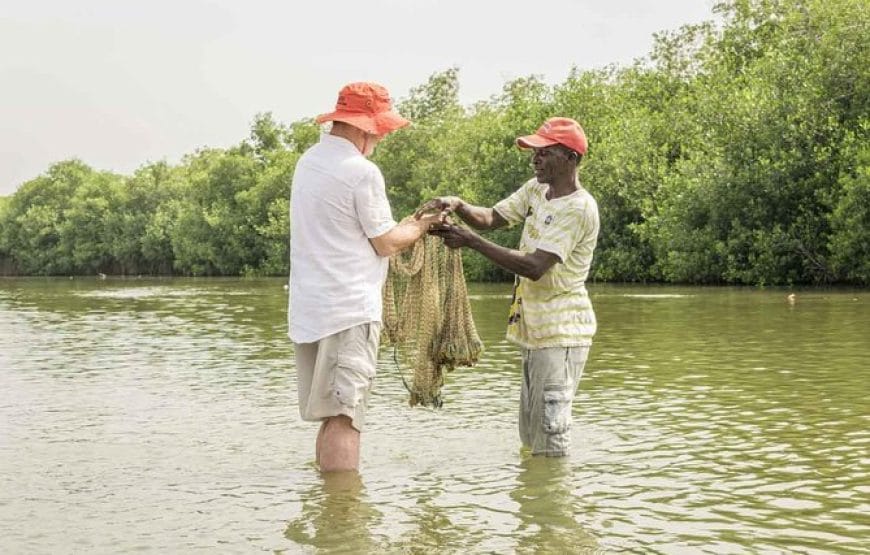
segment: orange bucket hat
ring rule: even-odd
[[[562,117],[554,117],[546,120],[542,126],[534,134],[517,138],[515,143],[521,148],[542,148],[556,144],[561,144],[582,155],[586,154],[588,147],[588,141],[582,128],[574,119]]]
[[[329,121],[340,121],[351,125],[373,135],[383,136],[407,125],[411,122],[392,110],[392,103],[386,88],[376,83],[368,82],[355,82],[344,86],[339,93],[335,111],[316,117],[317,124]]]

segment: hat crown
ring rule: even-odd
[[[408,125],[409,121],[393,110],[392,103],[387,89],[381,85],[371,82],[356,82],[343,86],[339,93],[335,109],[332,113],[322,114],[314,120],[318,123],[323,123],[329,121],[339,121],[353,126],[370,134],[382,136]]]
[[[561,144],[582,155],[586,154],[588,147],[588,143],[585,133],[580,125],[574,119],[562,117],[552,117],[545,121],[534,134],[516,138],[516,145],[521,148],[542,148],[556,144]]]
[[[339,93],[336,108],[337,111],[366,113],[376,114],[392,110],[392,103],[387,90],[382,86],[374,83],[362,82],[349,84],[342,88]]]
[[[552,117],[544,122],[537,132],[537,134],[543,137],[549,138],[574,150],[581,154],[585,154],[588,148],[588,142],[585,133],[579,123],[570,118],[562,117]]]

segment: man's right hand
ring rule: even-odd
[[[463,203],[461,198],[454,196],[447,196],[445,197],[438,197],[430,200],[423,204],[415,213],[415,218],[419,219],[425,214],[431,212],[439,212],[442,222],[447,215],[458,210]]]
[[[429,214],[414,214],[415,220],[422,225],[426,225],[426,231],[430,231],[438,227],[445,222],[445,215],[442,211]]]

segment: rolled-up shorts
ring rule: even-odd
[[[296,363],[300,416],[306,421],[320,421],[330,417],[344,415],[350,418],[355,429],[362,432],[365,421],[366,409],[376,373],[378,349],[381,325],[377,322],[370,322],[349,328],[321,339],[313,343],[294,343]]]
[[[570,444],[570,432],[572,421],[572,405],[575,393],[584,369],[590,346],[579,346],[523,350],[523,375],[520,404],[519,431],[523,445],[531,449],[533,455],[562,456],[567,455]]]

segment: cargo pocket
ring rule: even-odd
[[[571,397],[569,389],[563,384],[544,384],[544,398],[543,425],[545,433],[550,434],[563,434],[569,430],[571,421]]]
[[[366,361],[358,357],[338,355],[332,381],[332,392],[338,402],[344,406],[351,408],[356,407],[365,397],[372,384],[375,372]]]

